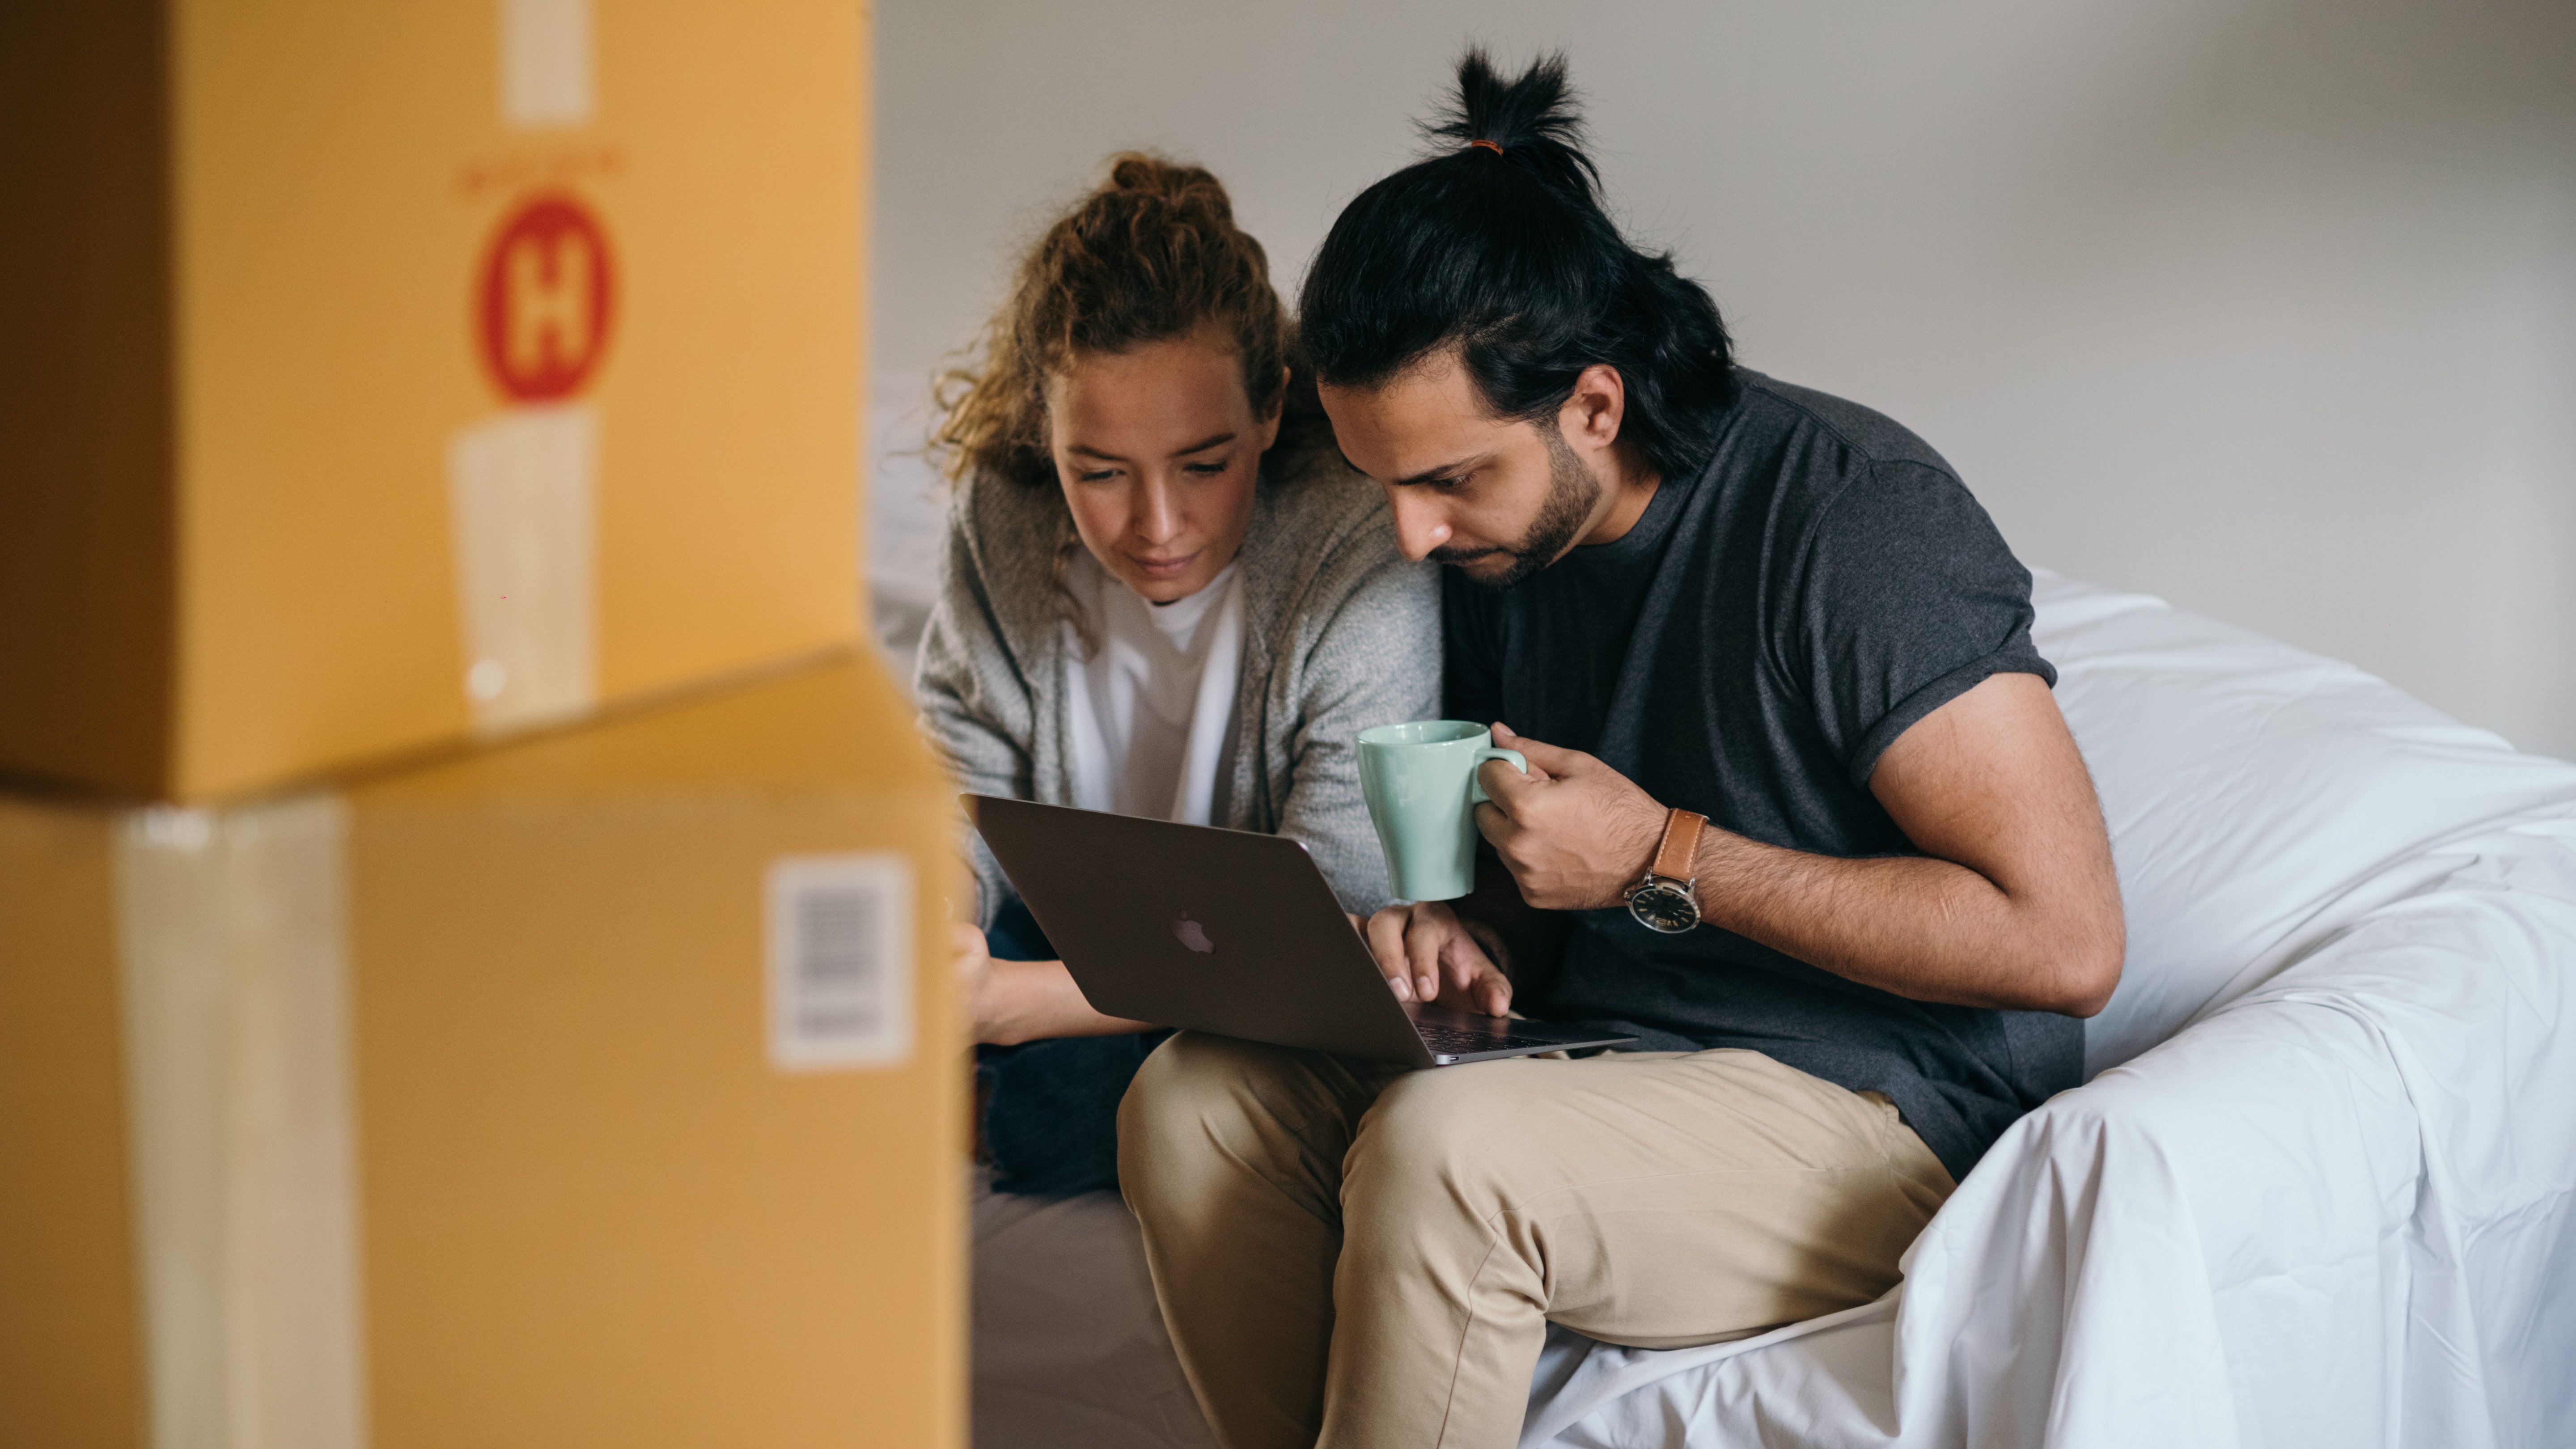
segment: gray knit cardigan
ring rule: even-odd
[[[1379,486],[1348,469],[1330,450],[1280,448],[1266,459],[1241,553],[1245,630],[1233,723],[1210,818],[1230,828],[1288,835],[1303,841],[1346,909],[1366,913],[1389,900],[1386,868],[1359,788],[1355,736],[1373,725],[1436,717],[1441,702],[1441,622],[1434,565],[1405,562],[1396,551],[1389,511]],[[947,516],[938,596],[922,644],[914,683],[925,729],[966,791],[1059,804],[1074,803],[1067,696],[1065,618],[1055,559],[1072,525],[1056,492],[986,476],[970,478],[956,490]],[[982,924],[989,928],[1009,888],[980,839],[972,842]]]

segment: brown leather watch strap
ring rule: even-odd
[[[1706,822],[1706,816],[1676,808],[1670,811],[1657,851],[1648,872],[1653,876],[1685,883],[1694,880],[1696,849]]]

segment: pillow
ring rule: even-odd
[[[2122,982],[2108,1008],[2087,1025],[2086,1077],[2127,1060],[2298,959],[2363,910],[2417,888],[2429,848],[2496,822],[2576,801],[2576,766],[2517,753],[2497,735],[2463,726],[2362,670],[2178,609],[2150,596],[2116,593],[2035,570],[2036,645],[2060,672],[2056,696],[2093,775],[2110,833],[2127,916],[2128,954]]]

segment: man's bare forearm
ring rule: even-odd
[[[2085,913],[2045,899],[2017,899],[1975,870],[1929,856],[1843,859],[1766,845],[1712,826],[1705,831],[1697,855],[1696,892],[1704,920],[1835,974],[1912,999],[1981,1007],[2048,1010],[2085,1017],[2100,1011],[2115,980],[2123,944],[2115,913],[2106,930]]]

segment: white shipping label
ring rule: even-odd
[[[573,126],[590,122],[594,109],[592,18],[590,0],[499,0],[501,33],[503,121],[518,127]]]
[[[806,1071],[902,1064],[911,1058],[914,1043],[913,870],[905,855],[884,853],[782,857],[766,873],[765,946],[770,1060],[781,1071]]]
[[[595,411],[585,403],[514,408],[453,433],[449,447],[450,502],[465,669],[461,684],[477,731],[488,734],[580,716],[596,702],[596,489],[598,425]]]

